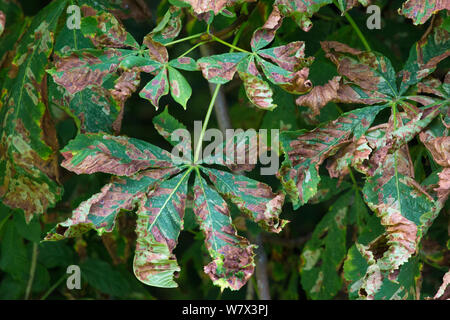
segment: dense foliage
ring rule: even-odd
[[[366,299],[449,299],[449,214],[447,200],[450,193],[450,75],[449,71],[450,39],[450,1],[202,0],[55,0],[44,3],[22,0],[0,0],[0,299],[80,299],[84,298],[165,299],[183,298]],[[256,129],[238,132],[218,145],[213,156],[203,157],[202,144],[207,128]],[[252,150],[274,154],[281,160],[277,174],[260,174],[262,165],[252,163],[244,155]],[[72,290],[66,286],[67,268],[73,264],[81,267],[82,288]],[[381,10],[381,28],[369,29],[367,6],[373,5]],[[172,137],[181,129],[194,133],[200,119],[200,135],[180,142]],[[177,145],[184,156],[176,160],[170,153]],[[228,157],[227,148],[233,149],[238,159]],[[269,129],[269,137],[257,129]]]

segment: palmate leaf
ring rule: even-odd
[[[381,106],[365,107],[345,114],[334,121],[323,126],[308,132],[304,130],[282,132],[280,136],[280,141],[282,149],[285,155],[285,159],[277,175],[281,181],[283,186],[291,200],[295,209],[308,202],[317,192],[317,186],[320,180],[318,169],[325,159],[333,155],[352,138],[358,140],[370,126],[379,112],[388,106],[383,105]]]
[[[160,98],[168,94],[170,89],[173,99],[186,109],[187,102],[191,96],[192,90],[189,84],[182,74],[176,69],[180,69],[190,71],[194,71],[198,69],[196,62],[192,58],[186,57],[179,58],[169,61],[169,56],[167,50],[164,45],[175,39],[181,31],[182,23],[182,10],[173,6],[168,10],[160,23],[144,39],[143,43],[148,50],[140,60],[135,59],[127,61],[127,68],[137,67],[146,72],[150,72],[156,74],[155,78],[148,83],[141,91],[139,95],[148,100],[158,109]]]
[[[313,88],[311,92],[299,97],[296,101],[299,106],[305,106],[310,108],[312,117],[320,114],[320,110],[329,102],[370,104],[383,103],[397,104],[399,99],[418,102],[427,105],[436,101],[426,96],[416,96],[406,95],[408,89],[416,84],[419,92],[423,91],[443,97],[442,93],[438,92],[419,82],[433,72],[439,62],[448,57],[450,50],[449,34],[443,27],[443,20],[439,16],[430,30],[411,48],[408,60],[397,76],[388,58],[376,52],[365,52],[335,41],[325,41],[320,43],[327,56],[337,67],[337,72],[342,76],[331,79],[327,84]]]
[[[309,73],[308,67],[312,62],[313,58],[305,58],[305,46],[303,41],[297,41],[282,46],[271,48],[263,49],[273,41],[276,32],[281,25],[283,20],[276,6],[265,23],[265,24],[254,32],[251,41],[251,46],[253,54],[244,52],[220,54],[202,58],[198,60],[198,64],[205,78],[210,82],[218,84],[223,84],[231,81],[237,71],[243,83],[248,98],[256,107],[267,110],[273,110],[276,106],[273,102],[273,92],[263,75],[272,83],[291,93],[304,93],[310,90],[312,86],[311,81],[307,80]],[[272,60],[274,64],[264,59]],[[258,67],[262,69],[261,73]]]
[[[237,235],[231,221],[226,203],[218,193],[221,193],[228,197],[249,217],[270,231],[279,232],[287,222],[278,218],[284,199],[283,193],[274,194],[269,186],[248,178],[217,170],[204,168],[198,164],[193,166],[189,160],[176,165],[170,153],[146,142],[136,139],[104,134],[80,134],[60,152],[65,159],[61,165],[78,174],[101,172],[117,175],[101,191],[85,201],[73,212],[72,217],[60,223],[46,236],[45,240],[58,240],[70,237],[78,236],[91,229],[95,230],[100,234],[113,231],[117,216],[122,210],[129,211],[136,210],[138,217],[136,229],[137,237],[135,257],[133,266],[136,278],[149,285],[163,287],[177,287],[174,278],[180,270],[173,252],[180,232],[183,228],[183,219],[189,178],[192,171],[196,171],[197,175],[194,187],[194,209],[202,230],[206,237],[206,245],[213,260],[204,269],[214,283],[222,288],[239,289],[247,282],[254,270],[253,255],[253,246],[245,239]],[[170,142],[173,131],[185,128],[168,113],[167,109],[154,120],[155,128]],[[201,171],[205,172],[213,183],[215,190],[200,175]]]
[[[167,50],[162,43],[168,43],[177,36],[181,29],[181,10],[171,7],[167,13],[165,19],[151,32],[145,37],[143,47],[139,46],[135,40],[123,27],[118,20],[103,7],[97,4],[91,7],[91,1],[80,1],[79,4],[84,3],[83,7],[87,15],[82,18],[81,31],[84,37],[74,33],[63,36],[67,26],[60,34],[64,45],[60,53],[55,54],[55,67],[49,71],[55,83],[63,87],[68,91],[63,94],[61,89],[51,87],[51,101],[57,105],[62,106],[75,120],[81,132],[116,132],[120,131],[120,126],[124,103],[138,87],[140,80],[140,72],[152,73],[157,75],[140,93],[141,97],[148,99],[157,107],[160,97],[167,94],[171,87],[171,93],[175,100],[185,107],[191,91],[190,87],[185,79],[175,68],[187,70],[197,70],[196,62],[189,58],[182,58],[170,61],[167,69],[168,55]],[[80,38],[84,44],[89,39],[87,45],[75,43]],[[122,74],[118,77],[118,70],[123,70]],[[100,85],[108,91],[99,89]],[[103,117],[102,126],[98,124]],[[106,108],[109,102],[111,109]],[[67,43],[71,38],[73,43]],[[97,106],[106,106],[102,109]],[[86,103],[76,103],[82,101]]]
[[[408,0],[403,3],[402,8],[399,9],[399,14],[401,14],[412,20],[415,25],[424,24],[432,15],[441,10],[450,10],[450,4],[445,0],[428,0],[424,1],[418,0]]]
[[[12,64],[16,72],[10,73],[3,84],[3,90],[0,102],[0,117],[2,125],[0,129],[0,138],[3,147],[0,156],[0,168],[2,173],[0,179],[0,197],[3,203],[13,208],[19,208],[24,210],[27,222],[31,220],[33,216],[45,212],[49,206],[53,206],[60,197],[61,191],[57,182],[58,176],[58,171],[56,151],[58,146],[55,130],[44,102],[43,81],[45,81],[45,70],[53,45],[54,34],[58,20],[65,6],[64,0],[52,3],[34,17],[28,29],[17,48]]]

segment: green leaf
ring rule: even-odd
[[[95,258],[89,258],[80,265],[82,278],[90,285],[101,292],[116,297],[127,297],[131,289],[129,283],[121,273],[106,262]]]
[[[187,81],[180,72],[173,68],[169,66],[168,68],[168,72],[170,87],[171,94],[175,101],[182,105],[185,110],[186,108],[186,104],[190,97],[192,93],[192,89]]]
[[[180,270],[173,251],[177,243],[179,234],[183,227],[183,218],[184,214],[187,189],[188,175],[190,171],[164,182],[153,192],[142,198],[139,203],[139,208],[137,212],[138,217],[136,229],[137,237],[135,255],[133,266],[135,275],[139,280],[148,285],[166,288],[172,288],[178,286],[173,278]]]
[[[197,173],[194,186],[194,212],[201,229],[204,233],[206,246],[213,261],[204,267],[205,273],[209,275],[214,284],[220,286],[222,290],[226,288],[237,290],[244,286],[253,273],[255,266],[253,259],[253,246],[249,244],[248,240],[242,237],[238,236],[237,232],[232,223],[229,210],[226,203],[215,190],[208,186],[206,181]]]
[[[24,238],[32,242],[39,243],[41,239],[41,226],[37,217],[32,220],[27,224],[24,218],[20,215],[14,215],[13,218],[14,223],[17,230],[20,235]]]
[[[280,138],[281,147],[285,155],[285,159],[277,175],[281,181],[283,186],[291,200],[295,209],[308,202],[317,193],[317,186],[320,180],[318,172],[318,168],[326,158],[336,153],[346,142],[352,135],[355,140],[360,138],[370,126],[379,112],[388,106],[384,105],[363,108],[344,114],[334,121],[308,132],[304,130],[296,131],[286,131],[281,133]]]
[[[181,57],[176,59],[169,61],[169,66],[179,69],[189,71],[195,71],[199,70],[199,68],[196,61],[193,59],[189,57]]]
[[[38,261],[46,268],[52,268],[59,267],[68,268],[66,267],[75,263],[74,251],[66,242],[60,241],[62,242],[43,242],[39,244],[39,249]]]
[[[13,278],[13,279],[21,282],[25,282],[29,273],[29,267],[30,263],[26,248],[23,242],[23,240],[18,233],[13,221],[9,220],[4,227],[4,232],[1,244],[0,269],[5,272],[9,273]]]
[[[301,255],[300,271],[302,286],[309,298],[322,300],[333,298],[342,287],[342,281],[339,272],[340,267],[347,253],[346,240],[346,233],[351,201],[355,191],[352,190],[343,195],[331,206],[329,211],[316,226],[310,240],[306,243]]]
[[[109,133],[118,132],[120,127],[121,113],[123,106],[114,98],[109,90],[99,86],[93,85],[86,88],[74,94],[70,94],[64,87],[56,85],[51,78],[49,81],[49,103],[58,107],[65,111],[74,121],[80,133],[91,133],[102,132]]]
[[[0,197],[3,203],[13,208],[19,208],[25,211],[26,220],[30,221],[34,215],[41,214],[58,201],[61,195],[61,190],[57,182],[58,175],[56,151],[58,147],[56,135],[44,98],[45,92],[42,92],[42,83],[45,79],[45,69],[48,63],[48,59],[53,49],[53,36],[60,16],[65,6],[65,1],[58,1],[50,4],[34,17],[28,30],[23,36],[12,62],[15,72],[9,74],[3,85],[0,101],[0,118],[2,124],[0,128],[0,139],[2,143],[2,151],[0,155]]]
[[[157,110],[159,107],[159,99],[163,96],[167,95],[169,92],[169,88],[170,86],[168,81],[167,70],[168,69],[164,68],[143,88],[139,94],[143,98],[149,100],[155,107]]]
[[[201,69],[204,77],[212,83],[223,84],[228,82],[233,79],[235,73],[236,73],[238,64],[249,54],[245,53],[239,52],[237,53],[228,53],[206,57],[204,57],[198,60],[198,65]]]
[[[0,31],[0,65],[2,65],[2,69],[0,73],[0,85],[3,80],[3,74],[8,68],[2,63],[5,61],[7,53],[13,51],[18,43],[18,40],[28,27],[31,19],[26,19],[19,4],[15,1],[7,1],[9,2],[2,1],[0,4],[0,9],[3,13],[3,18],[0,18],[4,23],[0,22],[0,25],[3,25],[3,34],[2,35]]]
[[[136,139],[104,134],[79,134],[76,138],[69,143],[61,152],[65,159],[61,165],[67,169],[79,174],[90,174],[96,172],[103,172],[123,176],[130,176],[141,170],[149,168],[164,168],[173,167],[171,160],[171,155],[166,151],[144,141]]]
[[[235,175],[227,172],[203,167],[200,169],[206,173],[218,191],[232,202],[246,215],[265,229],[271,232],[279,233],[288,221],[279,219],[279,215],[281,212],[284,201],[284,193],[274,194],[269,186],[263,183],[253,180],[242,175]]]
[[[163,112],[162,112],[153,118],[153,123],[156,129],[161,136],[165,138],[168,142],[174,146],[180,145],[178,140],[172,140],[172,134],[179,129],[186,130],[188,129],[175,118],[171,115],[170,115],[168,111],[168,107],[166,107]],[[183,148],[186,152],[184,153],[190,156],[191,156],[191,143],[190,138],[183,142]]]

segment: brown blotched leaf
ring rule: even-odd
[[[412,19],[415,25],[423,24],[434,14],[441,10],[450,10],[450,1],[446,0],[408,0],[404,2],[401,9],[399,9],[399,13],[405,16],[410,19]]]
[[[367,98],[385,98],[388,96],[396,96],[398,93],[396,81],[396,75],[391,63],[387,58],[379,54],[372,52],[366,52],[352,48],[344,44],[334,41],[322,41],[321,45],[327,56],[337,67],[337,72],[348,79],[353,83],[363,89],[368,96]]]
[[[300,106],[305,106],[310,108],[312,112],[312,116],[320,115],[320,109],[324,107],[328,103],[337,99],[339,90],[341,77],[335,77],[326,84],[322,86],[316,86],[307,94],[300,97],[296,99],[296,104]]]
[[[432,156],[436,163],[445,168],[438,174],[439,178],[439,186],[435,190],[437,193],[438,198],[441,203],[445,203],[445,202],[450,194],[450,137],[447,136],[443,137],[435,137],[431,131],[432,130],[428,130],[420,133],[420,139],[425,146],[430,152]]]
[[[275,36],[276,31],[281,27],[283,19],[278,8],[279,7],[274,7],[270,15],[262,27],[258,28],[254,33],[251,40],[251,46],[254,51],[258,50],[265,47],[272,42]]]
[[[189,3],[192,7],[193,11],[197,14],[202,14],[207,13],[211,11],[216,15],[226,7],[231,6],[237,3],[248,2],[253,2],[257,0],[181,0],[184,2]]]
[[[368,161],[372,151],[365,136],[363,136],[356,141],[352,141],[348,146],[338,151],[338,153],[328,160],[327,169],[329,173],[331,178],[339,178],[340,182],[349,172],[349,167],[350,165],[358,170],[359,172],[366,173],[368,169]]]
[[[404,125],[394,130],[393,129],[394,119],[392,119],[392,125],[388,130],[383,138],[378,141],[379,145],[378,149],[373,154],[370,160],[371,167],[368,174],[373,174],[378,167],[383,164],[386,158],[395,150],[400,149],[400,147],[406,144],[410,141],[428,125],[439,113],[439,106],[433,106],[416,115],[416,116]],[[403,117],[401,115],[397,121],[401,123]]]

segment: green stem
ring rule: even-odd
[[[362,42],[367,51],[372,51],[371,48],[364,35],[353,19],[346,11],[344,14],[344,15]],[[333,1],[336,7],[340,10],[339,6],[336,0]]]
[[[169,46],[175,44],[186,41],[198,38],[204,35],[205,33],[203,32],[201,33],[195,34],[187,37],[176,40],[173,41],[166,44],[165,45],[165,46]]]
[[[45,294],[42,296],[40,300],[46,300],[47,297],[63,282],[66,278],[66,274],[63,274],[63,276],[59,278],[55,284],[47,290]]]
[[[188,54],[194,50],[198,47],[207,43],[211,42],[211,40],[206,40],[208,41],[203,41],[198,43],[182,54],[177,58],[179,58],[183,57]]]
[[[350,166],[348,166],[349,172],[349,174],[353,183],[354,187],[356,192],[359,192],[360,190],[360,189],[358,185],[352,170]]]
[[[392,102],[392,107],[393,117],[394,119],[393,118],[394,126],[394,131],[397,130],[397,107],[395,101],[393,104]]]
[[[417,111],[410,107],[408,104],[401,100],[398,100],[399,104],[404,107],[408,109],[414,113],[416,115],[418,115]]]
[[[196,148],[194,156],[194,164],[198,161],[202,145],[203,138],[206,131],[211,114],[217,97],[222,84],[217,84],[213,93],[203,124],[202,129]],[[217,40],[221,40],[217,42],[225,43],[231,48],[230,53],[236,50],[247,52],[251,54],[250,52],[246,51],[235,46],[239,39],[242,34],[242,32],[246,25],[246,23],[244,23],[239,30],[236,35],[234,39],[232,45],[214,36],[211,36]]]
[[[200,152],[201,151],[203,138],[211,115],[213,107],[219,91],[221,84],[217,84],[210,102],[207,113],[205,117],[200,136],[198,141],[197,144],[194,156],[194,162],[195,164],[198,160]]]
[[[34,242],[33,244],[32,259],[31,263],[30,272],[28,283],[26,288],[25,299],[26,300],[28,300],[29,299],[33,283],[36,270],[37,261],[38,251],[38,243]]]
[[[227,46],[234,50],[250,54],[252,54],[252,53],[248,51],[238,47],[223,40],[213,35],[211,35],[211,38],[215,41]]]

